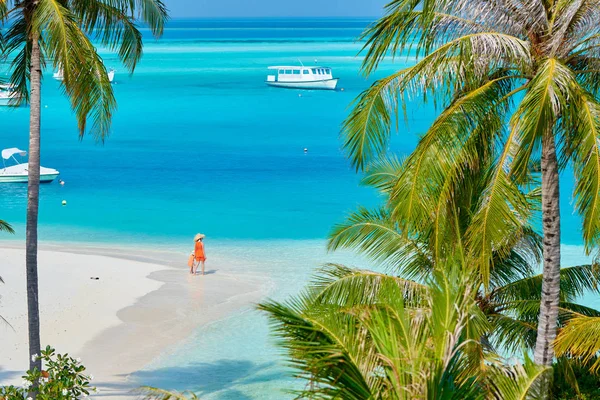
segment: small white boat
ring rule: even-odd
[[[0,106],[6,106],[10,105],[11,100],[15,99],[15,101],[20,97],[18,93],[15,91],[13,86],[9,84],[3,84],[1,85],[0,86]]]
[[[58,71],[53,74],[53,77],[55,80],[62,81],[64,80],[63,71],[61,67]],[[110,83],[113,83],[114,78],[115,74],[115,70],[111,68],[107,73],[109,80]]]
[[[17,182],[28,182],[28,163],[21,163],[13,156],[18,155],[23,157],[26,156],[27,152],[16,148],[3,149],[1,154],[3,159],[4,168],[0,170],[0,183]],[[40,167],[40,183],[47,183],[51,182],[59,175],[59,171],[51,168]],[[12,158],[16,164],[7,167],[5,161]]]
[[[301,89],[335,90],[339,79],[333,77],[331,68],[329,67],[284,66],[271,66],[267,69],[276,71],[276,75],[267,75],[266,85],[275,87]]]

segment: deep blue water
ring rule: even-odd
[[[40,234],[41,241],[74,241],[173,245],[185,251],[196,231],[206,232],[209,250],[221,256],[253,259],[253,269],[271,278],[275,287],[270,295],[281,298],[298,291],[316,266],[326,260],[322,242],[333,224],[358,205],[377,205],[378,199],[374,192],[358,185],[360,179],[340,150],[339,130],[353,99],[377,77],[384,76],[414,62],[409,58],[384,63],[375,75],[367,79],[360,74],[360,33],[371,21],[367,19],[272,19],[226,20],[172,20],[162,40],[154,41],[146,30],[145,55],[135,74],[130,77],[114,55],[102,49],[106,65],[117,69],[115,89],[119,107],[113,121],[113,132],[103,145],[88,137],[79,141],[74,117],[50,70],[46,71],[43,87],[42,165],[60,170],[66,185],[50,184],[41,187]],[[180,349],[161,358],[138,375],[140,383],[194,390],[211,398],[285,398],[279,390],[291,383],[280,367],[263,318],[248,310],[243,314],[201,329]],[[331,66],[344,91],[300,91],[270,88],[264,85],[268,65],[301,63],[317,64]],[[408,106],[409,128],[402,125],[391,146],[399,153],[409,152],[435,116],[434,108],[415,103]],[[0,217],[16,225],[18,238],[24,237],[26,185],[0,185]],[[28,147],[28,108],[13,109],[0,109],[2,128],[0,147]],[[562,185],[563,243],[580,246],[579,221],[571,206],[572,177],[565,172]],[[570,247],[566,262],[581,262],[581,247]]]
[[[323,19],[177,20],[170,23],[162,40],[154,41],[146,30],[145,58],[131,77],[112,54],[102,51],[107,66],[117,68],[115,90],[119,106],[113,122],[113,132],[103,145],[88,137],[79,142],[74,117],[50,70],[46,71],[43,87],[42,165],[59,169],[66,185],[44,185],[41,194],[41,239],[100,241],[139,239],[161,241],[186,237],[201,229],[215,238],[267,239],[272,238],[301,239],[323,238],[332,225],[357,205],[376,203],[374,192],[357,186],[359,179],[340,151],[339,130],[351,102],[373,80],[412,62],[404,57],[394,64],[386,62],[374,76],[366,80],[359,72],[361,43],[355,40],[370,19]],[[345,91],[299,91],[270,88],[264,85],[267,65],[307,63],[331,66]],[[403,152],[410,151],[435,114],[431,106],[409,105],[410,129],[401,124],[393,149]],[[28,108],[0,110],[3,125],[0,147],[27,147]],[[17,225],[19,235],[23,235],[25,185],[1,185],[0,190],[1,217]],[[565,220],[564,243],[580,244],[579,224],[570,207],[570,177],[566,174],[563,189],[563,212]],[[63,199],[68,201],[68,207],[60,206]]]

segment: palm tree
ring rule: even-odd
[[[88,132],[99,140],[104,140],[110,131],[111,118],[117,104],[104,65],[89,37],[97,38],[102,44],[116,51],[127,68],[132,72],[142,55],[142,36],[136,25],[136,20],[140,19],[147,23],[156,37],[161,36],[168,12],[161,0],[5,0],[0,2],[4,25],[8,25],[4,39],[4,54],[13,56],[11,81],[20,95],[17,103],[30,103],[29,170],[26,232],[26,259],[30,354],[40,354],[37,260],[38,236],[37,232],[39,197],[41,105],[41,82],[43,70],[49,62],[56,68],[62,69],[64,78],[62,88],[67,95],[76,116],[80,137]],[[31,359],[31,369],[41,367],[39,360]]]
[[[259,308],[267,313],[277,334],[290,359],[290,365],[298,371],[297,376],[308,381],[308,385],[299,393],[297,398],[390,399],[475,399],[498,398],[506,399],[537,398],[543,379],[552,369],[533,365],[526,357],[525,365],[509,366],[502,363],[498,356],[481,345],[479,339],[489,328],[487,320],[475,302],[473,292],[479,284],[462,260],[458,259],[454,262],[434,271],[427,280],[427,290],[419,291],[419,301],[405,301],[407,287],[390,281],[382,281],[376,302],[345,307],[323,302],[316,306],[310,294],[298,297],[284,304],[272,301],[261,304]]]
[[[375,210],[361,208],[333,229],[328,246],[330,250],[352,249],[378,264],[378,271],[388,269],[395,274],[347,268],[341,265],[327,265],[302,295],[284,304],[269,301],[258,307],[268,313],[291,358],[291,363],[310,384],[300,398],[434,398],[448,390],[456,398],[476,398],[480,397],[512,398],[511,393],[533,394],[517,390],[515,382],[507,389],[506,366],[498,361],[497,351],[515,353],[535,346],[543,276],[533,274],[541,256],[541,239],[528,224],[525,212],[520,214],[521,227],[509,226],[510,240],[495,245],[491,254],[492,268],[484,273],[482,265],[471,258],[471,243],[466,239],[483,194],[477,187],[485,187],[490,178],[486,166],[494,160],[493,149],[480,148],[478,160],[470,159],[468,174],[449,181],[443,186],[457,194],[450,200],[441,202],[436,193],[421,196],[419,206],[430,211],[424,219],[414,222],[411,232],[400,230],[403,205],[394,201],[400,188],[410,188],[403,180],[413,168],[409,160],[385,159],[370,167],[362,182],[381,190],[387,205]],[[572,302],[588,290],[598,290],[596,283],[600,275],[597,266],[588,265],[562,269],[559,323],[561,327],[573,317],[600,316],[599,312]],[[457,361],[443,360],[449,349],[429,352],[438,345],[443,346],[444,340],[437,336],[444,328],[431,328],[438,323],[458,334],[452,341],[456,346]],[[536,207],[536,189],[524,194],[530,207]],[[433,319],[424,324],[429,330],[420,325],[426,317],[434,315],[439,310],[446,320]],[[375,318],[377,328],[373,329],[372,312],[387,314],[385,318]],[[374,342],[383,338],[386,345],[375,346]],[[393,371],[393,378],[384,373],[387,367]],[[546,378],[532,381],[545,386]],[[478,146],[490,146],[482,141],[477,141]],[[435,365],[439,360],[448,370]],[[502,393],[495,392],[499,387],[505,388]],[[454,305],[465,314],[455,312]]]
[[[311,287],[312,302],[334,304],[340,307],[352,307],[356,304],[368,304],[377,301],[379,288],[385,282],[393,282],[406,287],[405,302],[414,298],[414,288],[423,289],[423,284],[435,270],[448,261],[447,256],[458,253],[468,254],[472,253],[467,237],[473,217],[483,194],[468,187],[486,186],[489,175],[475,171],[485,171],[484,165],[492,160],[482,157],[470,175],[454,182],[462,196],[444,204],[441,211],[436,197],[421,197],[421,206],[432,211],[425,220],[420,222],[419,229],[409,234],[402,231],[393,211],[397,206],[391,202],[394,187],[404,186],[397,184],[410,164],[393,158],[385,159],[371,167],[362,182],[380,189],[386,201],[386,206],[373,210],[362,208],[352,214],[342,223],[334,227],[328,243],[329,250],[351,249],[375,262],[377,271],[387,270],[393,274],[353,269],[338,265],[330,265],[321,272],[319,281]],[[542,275],[536,275],[534,271],[541,258],[541,237],[524,221],[520,229],[513,229],[506,233],[511,235],[510,247],[499,247],[492,253],[493,267],[486,275],[489,282],[486,291],[480,265],[470,260],[469,264],[475,269],[480,286],[475,292],[475,301],[486,316],[492,329],[486,336],[486,340],[494,348],[514,352],[520,351],[525,346],[533,350],[536,340],[542,282]],[[598,292],[599,269],[595,264],[562,268],[558,326],[563,326],[573,316],[600,316],[599,311],[574,303],[586,291]]]
[[[361,169],[386,152],[393,123],[406,98],[433,99],[443,109],[407,162],[412,166],[404,182],[410,182],[410,178],[423,184],[397,188],[394,196],[402,205],[398,211],[400,228],[405,232],[413,229],[419,215],[428,216],[418,203],[423,195],[438,195],[441,204],[456,195],[456,191],[446,189],[442,182],[460,177],[477,154],[478,146],[470,145],[475,141],[483,141],[499,149],[495,162],[485,171],[490,178],[486,186],[478,189],[484,193],[467,234],[472,259],[480,262],[484,272],[493,264],[492,251],[505,240],[506,228],[519,225],[519,214],[527,200],[517,189],[529,179],[531,164],[540,163],[543,237],[543,281],[537,339],[534,358],[539,365],[551,365],[553,358],[560,298],[560,240],[559,171],[571,164],[577,178],[574,195],[576,208],[583,220],[583,237],[588,253],[600,241],[600,150],[598,144],[600,127],[600,3],[596,0],[507,0],[394,0],[387,7],[387,14],[364,33],[366,56],[363,66],[365,74],[372,73],[388,53],[394,56],[406,51],[415,52],[417,63],[376,82],[358,98],[343,130],[344,145],[355,167]]]

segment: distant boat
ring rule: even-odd
[[[16,148],[3,149],[1,154],[3,159],[4,168],[0,169],[0,183],[27,182],[28,180],[28,163],[20,163],[15,157],[15,155],[26,156],[27,152]],[[40,167],[40,183],[47,183],[51,182],[59,175],[59,171],[51,168]],[[11,159],[17,164],[7,167],[5,161]]]
[[[14,90],[14,86],[10,84],[1,84],[0,87],[0,106],[6,106],[10,105],[10,101],[13,99],[17,100],[21,96]]]
[[[285,88],[304,89],[335,90],[339,79],[332,76],[332,71],[330,67],[316,67],[294,66],[271,66],[267,69],[277,71],[276,75],[268,75],[266,83],[269,86]]]
[[[55,80],[62,81],[64,80],[63,72],[62,68],[58,68],[60,69],[52,75]],[[115,74],[115,70],[111,68],[107,73],[108,77],[110,83],[113,83],[114,78]]]

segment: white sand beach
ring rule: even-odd
[[[187,271],[185,254],[153,254],[151,258],[146,251],[142,257],[128,250],[79,246],[67,248],[63,245],[54,248],[46,246],[39,253],[40,306],[42,345],[51,344],[59,352],[82,358],[83,363],[95,377],[94,383],[101,391],[103,398],[116,399],[132,398],[131,391],[136,385],[128,381],[129,374],[139,370],[163,352],[185,339],[200,325],[223,318],[259,300],[264,294],[265,282],[259,277],[251,278],[213,271],[205,276],[191,276]],[[0,324],[0,384],[20,384],[21,376],[28,365],[27,326],[24,254],[24,249],[5,244],[0,249],[0,273],[6,284],[0,284],[0,314],[12,325]]]

